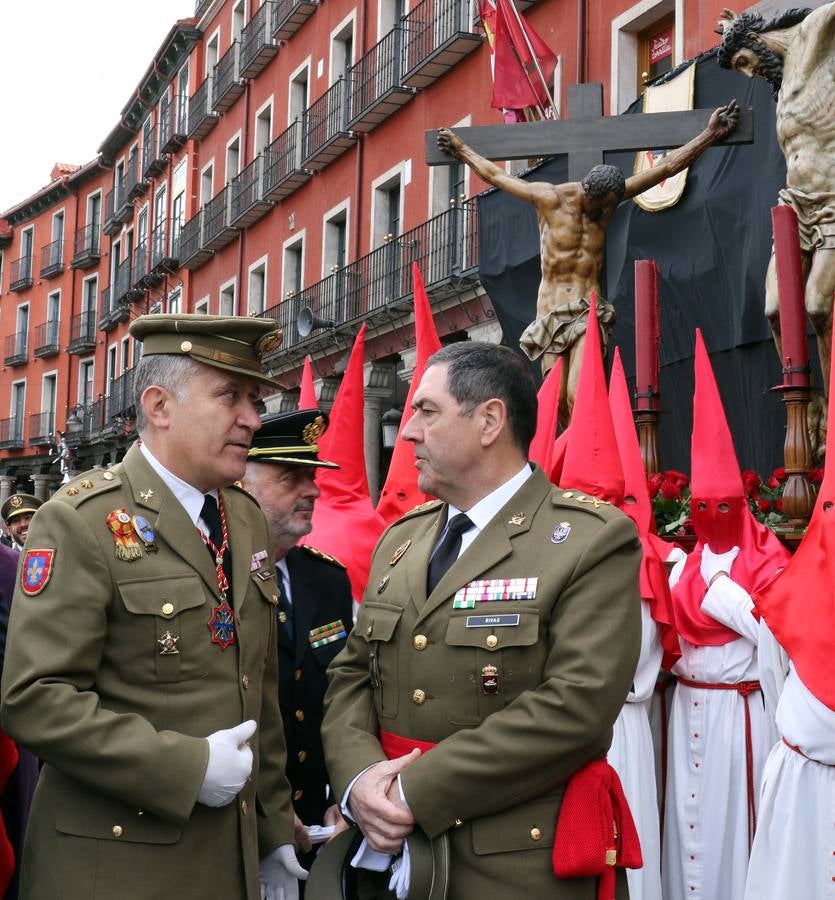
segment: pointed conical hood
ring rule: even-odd
[[[563,360],[559,356],[556,363],[550,370],[539,390],[538,395],[537,428],[528,453],[530,460],[538,464],[546,474],[551,471],[559,411],[559,400],[562,380]]]
[[[298,405],[299,410],[313,409],[318,408],[318,403],[316,398],[311,365],[311,357],[307,355],[304,361],[300,389],[300,395]]]
[[[596,311],[596,298],[593,293],[590,301],[589,316],[580,374],[571,420],[571,434],[567,444],[559,485],[568,488],[576,488],[620,506],[623,502],[624,478],[609,407]]]

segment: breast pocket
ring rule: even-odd
[[[355,630],[368,642],[369,677],[374,696],[378,717],[395,718],[398,711],[399,685],[399,668],[397,651],[394,639],[402,614],[402,609],[395,606],[367,601],[362,604],[360,616]]]
[[[211,607],[201,581],[195,573],[149,580],[130,580],[119,582],[116,587],[124,609],[117,611],[111,634],[115,665],[120,669],[125,680],[131,682],[173,682],[207,676],[209,657],[207,646],[212,642],[208,622],[211,617]]]
[[[444,693],[444,701],[448,721],[458,725],[475,725],[519,695],[521,684],[535,686],[540,680],[525,677],[526,673],[541,672],[544,648],[539,640],[539,611],[534,608],[513,608],[510,603],[482,604],[478,612],[454,615],[448,622],[445,641],[450,650],[447,655],[448,685]],[[489,618],[505,618],[509,615],[519,620],[515,624],[499,626],[489,625]]]

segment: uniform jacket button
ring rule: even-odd
[[[306,751],[302,750],[297,753],[297,758],[299,762],[305,762],[307,755]]]
[[[487,647],[491,649],[495,648],[498,643],[498,636],[491,634],[486,637],[485,642]]]
[[[167,602],[162,605],[161,611],[163,615],[168,616],[172,615],[174,611],[174,606],[172,602]]]
[[[246,800],[242,800],[241,803],[241,812],[245,817],[248,813],[248,804]]]
[[[414,637],[413,642],[414,648],[418,651],[422,651],[426,648],[428,644],[428,640],[425,635],[419,634]]]
[[[120,838],[123,834],[123,830],[122,826],[118,825],[114,825],[112,829],[112,833],[115,838]]]
[[[542,834],[541,830],[537,827],[533,827],[530,831],[530,836],[533,841],[537,841],[541,840]]]
[[[296,681],[300,681],[302,677],[302,670],[300,669],[296,669],[294,673],[294,677]]]
[[[298,708],[295,712],[295,716],[296,720],[300,722],[304,720],[304,711]]]
[[[249,679],[248,674],[245,673],[242,675],[241,682],[244,689],[248,689],[249,685]]]
[[[302,798],[303,794],[303,792],[301,789],[297,789],[293,794],[293,799],[294,801],[298,801]]]
[[[426,699],[426,692],[420,689],[416,689],[412,694],[412,699],[415,704],[420,705],[424,703]]]

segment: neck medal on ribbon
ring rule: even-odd
[[[228,534],[223,499],[219,495],[219,509],[222,532],[222,542],[219,549],[210,538],[198,529],[199,533],[213,554],[217,575],[218,587],[221,603],[212,607],[212,615],[208,623],[212,636],[212,642],[219,645],[223,651],[236,642],[236,635],[234,614],[227,600],[227,594],[229,587],[228,580],[223,568],[223,560],[228,548]]]

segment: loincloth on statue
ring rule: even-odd
[[[794,188],[786,187],[779,191],[779,203],[792,207],[797,215],[801,250],[805,252],[814,252],[819,249],[835,249],[835,191],[817,192],[809,194]]]
[[[582,298],[561,306],[551,311],[545,316],[529,325],[522,334],[519,341],[521,349],[532,360],[536,360],[545,353],[566,354],[581,336],[586,333],[590,303],[588,299]],[[603,299],[598,299],[596,307],[601,333],[602,349],[605,355],[609,335],[615,320],[615,308]]]

